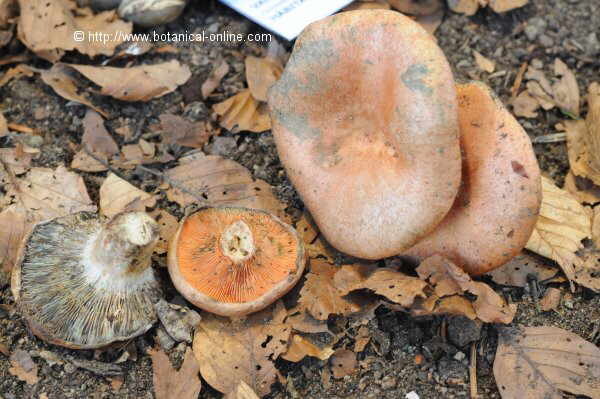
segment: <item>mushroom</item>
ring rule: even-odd
[[[185,298],[198,307],[213,313],[224,316],[241,316],[263,309],[289,291],[297,282],[301,276],[305,266],[305,253],[302,241],[295,230],[270,213],[253,209],[230,207],[207,207],[182,220],[178,230],[172,239],[168,255],[169,273],[176,288]]]
[[[463,157],[463,183],[452,210],[433,232],[405,253],[422,259],[437,253],[447,257],[472,275],[480,275],[506,263],[520,252],[530,237],[536,222],[541,202],[541,180],[539,167],[529,138],[521,126],[502,104],[489,87],[479,82],[458,85],[459,116]]]
[[[103,347],[115,341],[128,340],[145,332],[154,324],[156,317],[153,304],[160,297],[160,291],[151,266],[151,255],[158,236],[158,225],[150,216],[142,212],[121,213],[108,222],[90,212],[81,212],[37,224],[23,241],[19,249],[17,261],[12,273],[12,291],[19,308],[33,333],[44,341],[74,349],[86,349]]]
[[[459,189],[461,168],[456,91],[450,68],[442,52],[428,33],[415,22],[393,10],[359,10],[340,13],[309,25],[297,39],[293,52],[281,78],[270,90],[268,99],[278,153],[290,179],[328,242],[341,251],[360,258],[377,259],[401,253],[435,228],[450,209]]]

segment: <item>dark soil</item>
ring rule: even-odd
[[[463,335],[472,332],[473,325],[459,318],[442,317],[418,319],[382,307],[368,324],[373,341],[359,357],[359,373],[339,380],[323,378],[326,362],[308,358],[296,364],[281,360],[277,362],[285,382],[275,384],[271,398],[404,398],[408,392],[415,391],[422,398],[456,398],[469,396],[468,360],[471,346]],[[521,63],[534,62],[550,74],[555,57],[560,57],[575,73],[583,94],[591,81],[598,78],[600,66],[600,8],[595,0],[530,0],[529,6],[501,15],[482,9],[472,18],[448,12],[436,35],[452,66],[458,80],[478,79],[488,83],[506,103],[511,87]],[[0,341],[11,353],[18,349],[26,350],[39,368],[40,381],[34,385],[27,385],[9,373],[10,360],[0,352],[0,399],[39,398],[44,393],[50,398],[152,398],[152,363],[146,351],[156,340],[156,331],[152,330],[128,344],[105,351],[73,351],[46,344],[29,333],[14,306],[7,275],[0,274]],[[112,115],[106,124],[110,132],[125,125],[152,142],[160,138],[151,136],[149,127],[158,123],[158,116],[167,111],[195,120],[206,118],[212,105],[244,88],[244,57],[250,54],[263,55],[267,44],[244,43],[180,46],[180,54],[142,56],[144,64],[175,57],[191,68],[193,76],[184,87],[171,94],[147,103],[130,103],[99,97],[95,101]],[[31,127],[41,134],[44,140],[41,156],[34,161],[34,166],[55,167],[70,163],[74,154],[70,143],[80,143],[85,107],[68,102],[57,95],[38,78],[20,78],[0,88],[0,106],[8,120]],[[229,157],[243,164],[257,177],[271,183],[294,215],[302,210],[302,204],[287,179],[278,159],[271,134],[232,134],[224,132],[205,147],[205,152]],[[554,325],[574,332],[589,340],[595,339],[594,327],[600,318],[600,297],[580,288],[555,311],[543,313],[528,288],[494,287],[520,305],[514,325]],[[193,2],[177,22],[157,29],[164,32],[227,31],[239,33],[262,32],[260,28],[217,2]],[[494,326],[483,326],[477,349],[478,389],[481,398],[499,398],[492,372],[496,338]],[[535,150],[543,170],[560,183],[568,169],[565,143],[535,144]],[[215,94],[205,103],[201,98],[199,88],[213,66],[223,59],[229,63],[230,71]],[[565,117],[559,111],[540,112],[537,119],[519,120],[532,137],[554,132],[554,125]],[[122,369],[121,377],[102,376],[99,372],[75,367],[69,359],[115,362],[125,350],[132,356],[116,365]],[[123,171],[129,180],[141,187],[151,189],[161,184],[156,177],[137,170]],[[472,55],[473,48],[496,62],[496,72],[491,75],[478,71]],[[99,184],[105,174],[82,173],[92,198],[97,201]],[[172,302],[177,295],[160,265],[164,260],[158,259],[156,265],[164,283],[167,299]],[[187,346],[181,343],[170,352],[171,359],[178,365]],[[205,384],[200,398],[217,398],[222,396]],[[49,364],[46,350],[69,362],[61,364]],[[176,205],[165,201],[160,204],[179,217],[182,213]],[[91,63],[78,55],[70,54],[63,59],[68,62]],[[190,149],[173,147],[169,149],[177,157]],[[17,54],[26,50],[14,45],[7,51]],[[45,61],[35,61],[35,67],[49,68]],[[0,138],[0,147],[13,144],[6,138]],[[415,360],[416,354],[424,358],[419,365]],[[566,284],[561,286],[564,294],[569,290]],[[124,383],[117,388],[119,377]]]

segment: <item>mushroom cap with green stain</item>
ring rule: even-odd
[[[433,230],[449,211],[458,191],[461,169],[455,84],[446,58],[430,34],[411,19],[395,11],[381,10],[359,10],[340,13],[311,24],[300,35],[281,78],[270,90],[268,100],[277,150],[289,177],[328,242],[341,251],[360,258],[377,259],[399,254]]]

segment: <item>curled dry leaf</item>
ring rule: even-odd
[[[0,212],[0,271],[9,272],[12,268],[16,260],[18,249],[22,239],[28,231],[29,225],[24,209],[16,204],[9,206]]]
[[[575,270],[583,267],[583,261],[575,252],[584,247],[580,241],[591,236],[591,218],[589,212],[574,198],[566,191],[558,188],[550,178],[542,177],[542,202],[538,219],[532,235],[527,243],[526,248],[538,254],[556,261],[560,266],[569,280],[575,280]]]
[[[68,67],[76,70],[88,79],[101,87],[100,94],[110,96],[123,101],[148,101],[172,92],[179,86],[185,83],[192,76],[189,68],[175,60],[153,65],[143,65],[126,68],[121,68],[101,66],[101,67],[85,65],[64,64]]]
[[[434,289],[435,295],[431,298],[442,298],[447,296],[458,295],[467,292],[476,296],[476,300],[472,303],[472,307],[475,313],[480,320],[487,323],[503,323],[507,324],[511,322],[516,312],[516,304],[508,304],[486,284],[482,282],[472,281],[469,275],[457,266],[446,259],[438,255],[434,255],[422,261],[416,270],[420,278],[429,281]]]
[[[195,148],[202,148],[208,141],[212,133],[207,127],[205,122],[191,122],[178,115],[168,114],[163,114],[159,116],[162,129],[163,142],[168,144],[173,143],[183,146]]]
[[[498,284],[512,286],[523,287],[529,284],[527,280],[529,275],[534,276],[538,281],[550,279],[558,274],[559,270],[555,267],[551,267],[544,263],[537,257],[526,252],[523,252],[518,255],[502,266],[486,274],[491,277],[494,282]],[[559,280],[558,276],[555,281]]]
[[[493,368],[496,382],[503,399],[541,398],[558,399],[563,397],[562,391],[578,395],[583,395],[593,398],[600,397],[600,349],[595,345],[570,332],[554,327],[499,327],[499,341]]]
[[[540,306],[543,311],[547,311],[554,310],[559,306],[561,297],[561,290],[554,287],[550,287],[545,291],[544,295],[540,301]]]
[[[330,365],[332,373],[334,378],[338,379],[355,373],[357,368],[357,363],[356,354],[352,351],[345,349],[337,349],[330,359]]]
[[[315,357],[321,360],[326,360],[330,358],[334,352],[332,347],[334,343],[319,345],[312,340],[305,336],[300,334],[293,334],[290,345],[285,353],[280,356],[284,359],[293,362],[299,362],[307,356]]]
[[[574,74],[567,66],[567,65],[558,58],[556,58],[554,65],[554,73],[561,78],[553,85],[553,97],[558,107],[566,113],[575,117],[579,116],[580,96],[577,81]]]
[[[286,350],[291,331],[291,327],[285,323],[286,311],[281,301],[242,320],[233,320],[208,314],[204,315],[196,330],[193,345],[195,355],[199,363],[202,376],[208,384],[220,392],[227,393],[235,390],[240,381],[244,381],[260,396],[264,396],[270,392],[272,384],[276,381],[278,373],[273,362]]]
[[[298,301],[299,307],[308,311],[312,316],[318,320],[326,320],[330,314],[337,314],[346,315],[357,312],[361,310],[360,304],[352,298],[345,296],[343,292],[337,288],[334,278],[339,268],[320,259],[310,260],[310,272],[305,276],[306,280],[300,292],[300,297]]]
[[[334,280],[334,284],[342,295],[347,295],[352,291],[365,289],[373,291],[376,294],[386,297],[387,299],[404,307],[410,307],[413,303],[416,297],[426,298],[424,290],[427,286],[426,282],[418,278],[409,276],[390,268],[378,267],[375,265],[364,265],[356,264],[354,265],[344,265],[335,273]]]
[[[21,14],[18,26],[18,37],[27,47],[40,57],[52,62],[58,61],[66,51],[76,50],[81,53],[93,57],[99,55],[109,56],[113,54],[116,47],[125,41],[126,36],[132,31],[132,24],[117,18],[115,10],[94,14],[88,9],[75,9],[75,2],[65,1],[19,0]],[[79,41],[75,32],[84,32],[83,40]],[[96,35],[96,40],[87,35]]]
[[[180,159],[180,165],[165,172],[171,187],[167,192],[168,200],[177,202],[182,207],[197,203],[213,206],[235,206],[266,210],[284,219],[288,218],[284,212],[285,206],[275,196],[271,186],[259,179],[253,179],[250,173],[246,168],[234,161],[217,156],[197,154],[193,154],[187,158]]]
[[[246,89],[224,101],[213,106],[214,111],[220,116],[220,122],[221,126],[235,134],[242,131],[261,132],[271,129],[271,121],[266,109],[265,104],[260,104],[251,94],[250,89]]]
[[[247,56],[245,62],[246,78],[250,92],[255,99],[259,101],[266,102],[268,89],[279,79],[283,71],[283,67],[278,60],[268,57],[262,58],[251,56]]]
[[[116,175],[114,173],[110,173],[102,184],[99,191],[100,201],[100,209],[102,214],[108,217],[112,217],[124,211],[145,211],[147,207],[153,207],[156,203],[156,197],[139,189]]]
[[[30,385],[35,385],[39,381],[38,372],[38,366],[33,361],[30,355],[25,350],[17,349],[10,357],[10,362],[11,366],[8,370],[9,374],[16,376],[20,380],[25,382]]]
[[[201,87],[201,94],[204,99],[208,98],[219,86],[222,79],[226,76],[229,71],[229,66],[227,62],[223,60],[215,69],[213,69],[208,77]]]
[[[189,347],[185,353],[183,363],[178,371],[173,368],[167,355],[162,351],[154,349],[149,352],[152,358],[154,391],[156,399],[168,399],[172,398],[183,399],[197,399],[201,389],[201,381],[199,375],[199,366],[192,351]]]
[[[486,72],[489,73],[493,73],[495,69],[495,62],[485,57],[480,53],[473,49],[473,53],[476,63],[481,70]]]

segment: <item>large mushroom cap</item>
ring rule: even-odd
[[[487,85],[476,82],[458,85],[459,115],[463,156],[463,184],[452,210],[442,222],[432,233],[405,253],[422,258],[438,253],[452,260],[470,274],[475,275],[482,274],[507,262],[522,250],[530,236],[535,225],[541,201],[541,181],[539,168],[529,138],[524,130]]]
[[[240,316],[260,310],[272,303],[292,288],[300,278],[305,266],[305,255],[302,241],[294,229],[267,212],[245,208],[217,207],[203,209],[183,220],[171,243],[169,251],[169,271],[174,284],[180,293],[195,305],[210,312],[225,316]]]
[[[443,218],[451,207],[459,187],[461,167],[458,133],[456,90],[449,66],[443,54],[430,35],[416,23],[398,12],[383,10],[361,10],[341,13],[309,25],[298,38],[291,57],[281,78],[270,90],[269,103],[273,124],[273,132],[280,158],[292,182],[327,240],[339,250],[361,258],[375,259],[395,255],[408,248],[434,228]]]
[[[24,317],[33,333],[42,339],[54,344],[76,349],[87,349],[103,347],[113,342],[128,340],[147,331],[157,319],[152,303],[159,299],[160,291],[150,266],[152,249],[158,237],[158,224],[149,216],[143,212],[122,213],[107,223],[95,214],[86,211],[37,224],[21,244],[17,262],[12,274],[12,292]]]

